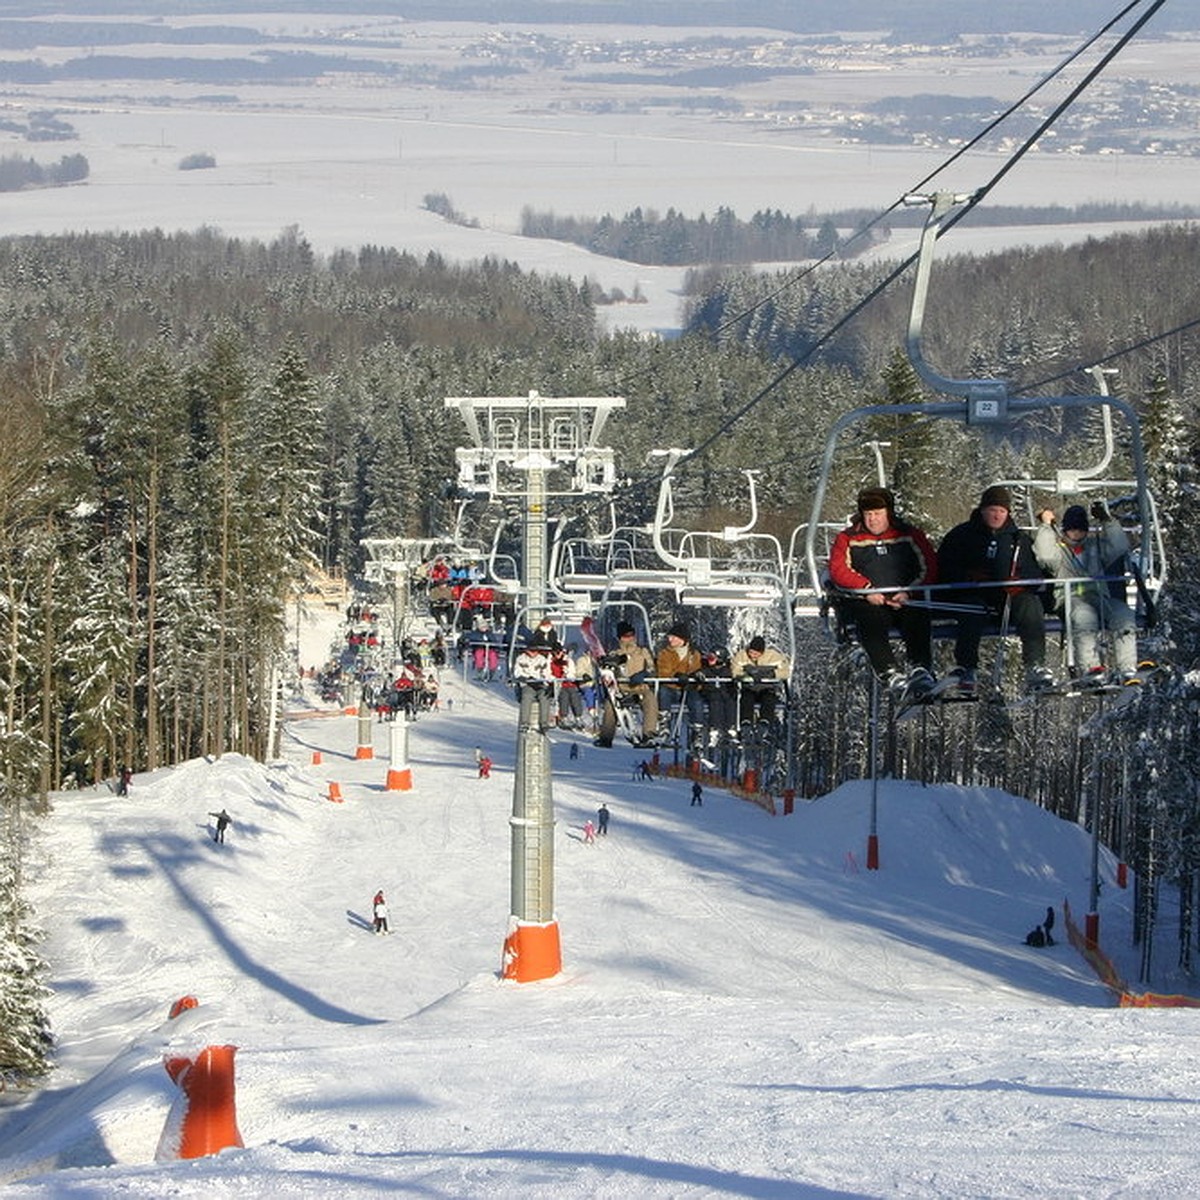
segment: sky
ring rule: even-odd
[[[528,984],[500,979],[501,949],[508,925],[515,705],[504,687],[452,676],[443,682],[444,707],[410,727],[411,791],[386,790],[390,731],[371,724],[372,758],[358,757],[359,720],[321,704],[307,683],[290,698],[280,758],[261,765],[234,754],[135,777],[127,799],[105,786],[54,796],[27,863],[29,895],[46,927],[58,1065],[42,1091],[0,1097],[0,1181],[5,1197],[217,1196],[624,1197],[1176,1197],[1193,1192],[1200,1097],[1199,1010],[1121,1008],[1066,939],[1040,950],[1023,943],[1048,906],[1087,909],[1091,844],[1085,832],[1017,798],[986,789],[882,783],[878,792],[879,871],[864,867],[871,786],[857,781],[777,816],[710,785],[696,808],[683,781],[632,782],[633,747],[595,748],[587,736],[553,732],[555,913],[562,941],[562,973]],[[240,1147],[201,1159],[155,1161],[179,1094],[162,1059],[233,1044]],[[1100,939],[1126,978],[1134,978],[1129,904],[1108,854],[1101,855]],[[340,636],[335,609],[312,608],[296,623],[301,663],[321,663]],[[610,835],[587,846],[580,830],[604,800],[613,812]],[[382,887],[391,905],[391,934],[369,931],[371,897]],[[212,841],[213,813],[225,807],[234,821],[222,846]],[[491,779],[476,777],[475,746],[496,760]],[[188,994],[200,1003],[171,1020],[171,1004]]]

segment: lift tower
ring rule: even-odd
[[[533,627],[546,611],[548,602],[547,503],[550,498],[610,492],[616,483],[612,451],[597,444],[608,414],[626,404],[623,398],[550,398],[532,391],[525,397],[447,397],[444,406],[459,411],[474,445],[456,450],[460,488],[470,493],[523,500],[524,513],[521,582],[526,620]],[[518,728],[511,828],[511,898],[509,928],[504,947],[503,977],[524,983],[550,977],[561,971],[561,946],[554,911],[553,806],[549,741],[545,732],[533,725]]]

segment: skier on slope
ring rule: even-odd
[[[381,889],[373,897],[373,926],[375,934],[386,934],[390,932],[388,922],[388,910],[384,895]]]
[[[216,818],[216,826],[212,836],[215,843],[224,843],[226,828],[233,823],[231,818],[227,811],[223,808],[220,812],[209,812],[209,815]]]

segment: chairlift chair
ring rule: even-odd
[[[1138,564],[1145,585],[1152,592],[1162,585],[1164,556],[1155,503],[1149,489],[1139,417],[1129,404],[1109,394],[1102,372],[1091,370],[1098,386],[1096,394],[1028,397],[1012,395],[1003,379],[950,379],[935,372],[925,360],[920,342],[934,248],[938,233],[948,214],[967,198],[940,193],[931,197],[911,198],[930,204],[930,213],[922,233],[906,343],[908,358],[921,379],[935,391],[952,398],[920,403],[863,406],[838,417],[828,433],[814,494],[811,517],[804,531],[804,554],[811,594],[824,594],[829,545],[821,546],[828,525],[825,510],[826,497],[842,437],[856,427],[876,417],[905,417],[954,420],[970,429],[985,430],[1009,427],[1026,415],[1050,409],[1100,409],[1106,433],[1106,450],[1100,464],[1059,470],[1052,479],[1023,479],[1009,481],[1021,489],[1038,488],[1061,497],[1091,494],[1126,496],[1130,513],[1126,522],[1136,526],[1140,535]],[[1110,472],[1114,440],[1112,416],[1122,418],[1129,460],[1129,472],[1118,476]]]

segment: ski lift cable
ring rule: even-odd
[[[797,285],[836,255],[853,245],[899,208],[904,207],[906,195],[920,191],[975,147],[1052,82],[1144,0],[1132,0],[1127,5],[1075,49],[1054,68],[1034,84],[912,188],[852,234],[841,247],[834,248],[783,281],[774,289],[737,314],[723,321],[713,333],[717,336],[746,319],[763,306]]]
[[[1113,45],[986,183],[965,198],[962,207],[948,217],[936,234],[939,238],[960,221],[1006,176],[1132,39],[1166,0],[1152,0],[1150,7]],[[787,379],[799,367],[808,363],[816,352],[898,278],[919,257],[915,251],[902,261],[858,302],[837,320],[781,372],[740,408],[723,421],[715,431],[703,440],[675,465],[680,465],[701,454],[731,430],[733,426]],[[1135,5],[1130,5],[1122,12],[1127,12]]]
[[[915,251],[901,261],[862,298],[834,322],[767,384],[719,425],[716,430],[681,457],[675,465],[680,466],[699,456],[728,433],[736,424],[781,385],[799,368],[809,363],[815,354],[902,275],[919,257]],[[1117,40],[1079,82],[1012,154],[990,180],[965,198],[962,207],[946,219],[936,234],[939,238],[968,214],[1011,170],[1124,48],[1166,1],[1152,0],[1149,7]],[[983,131],[915,186],[924,186],[964,153],[997,124],[1054,77],[1144,0],[1132,0],[1072,54]],[[626,494],[639,492],[658,482],[657,477],[648,475],[639,480],[633,480],[623,489]],[[905,193],[898,205],[914,194],[915,188]],[[895,203],[886,212],[894,211]]]
[[[1200,316],[1156,334],[1151,335],[1085,365],[1080,364],[1031,384],[1016,389],[1016,393],[1024,393],[1041,389],[1051,384],[1073,376],[1090,366],[1103,366],[1183,332],[1200,326]]]
[[[774,289],[743,310],[722,322],[713,333],[716,337],[746,319],[762,307],[800,283],[835,256],[865,236],[905,203],[908,196],[921,190],[975,147],[1060,75],[1144,0],[1131,0],[1122,9],[969,140],[905,193],[854,233],[840,248],[832,248],[819,258],[785,279]],[[1102,61],[1098,69],[1102,69],[1128,40],[1128,35]],[[1044,132],[1047,126],[1043,126],[1021,153]],[[1079,93],[1078,88],[1067,101],[1072,102]],[[1055,118],[1064,109],[1061,105],[1056,111]],[[1165,0],[1157,0],[1156,8]],[[1094,77],[1094,70],[1087,81]]]

